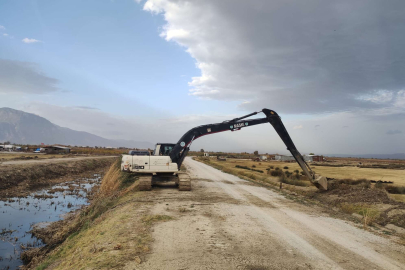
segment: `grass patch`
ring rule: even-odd
[[[235,167],[240,169],[244,169],[258,172],[263,173],[265,172],[262,170],[252,169],[256,167],[255,165],[252,165],[252,168],[250,168],[246,166],[236,165]]]
[[[389,194],[389,197],[395,200],[396,201],[405,203],[405,194]]]
[[[142,221],[147,224],[150,225],[157,222],[163,222],[171,220],[173,220],[173,217],[165,215],[149,215],[142,218]]]
[[[365,179],[360,179],[356,180],[350,179],[338,179],[340,180],[335,180],[331,182],[328,183],[328,190],[332,190],[341,188],[343,184],[344,185],[355,186],[360,186],[367,189],[371,187],[371,183],[369,180]]]
[[[355,213],[361,215],[363,218],[363,226],[366,227],[370,225],[380,216],[381,212],[370,205],[364,204],[363,204],[341,203],[339,206],[343,211],[349,214],[351,214]]]
[[[403,186],[390,185],[386,185],[385,188],[386,191],[392,194],[405,194],[405,187]]]
[[[45,262],[41,264],[37,267],[36,266],[36,270],[43,270],[47,268],[50,264],[50,262],[46,261],[48,262]]]
[[[308,182],[295,179],[291,178],[284,174],[282,174],[279,178],[279,182],[284,183],[291,185],[300,186],[309,186],[309,184]]]

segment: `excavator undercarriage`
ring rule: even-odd
[[[146,175],[148,176],[143,175],[139,177],[139,185],[138,187],[140,191],[148,191],[152,190],[152,186],[157,185],[164,183],[168,183],[172,182],[173,183],[178,187],[179,191],[190,191],[191,189],[191,179],[189,175],[185,173],[181,172],[177,173],[179,174],[173,175],[169,175],[165,174],[161,175]]]

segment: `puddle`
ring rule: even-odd
[[[21,253],[27,248],[44,246],[42,241],[32,236],[29,232],[34,224],[40,223],[36,226],[46,226],[51,222],[62,219],[64,214],[80,208],[84,205],[88,205],[87,195],[91,190],[93,186],[99,184],[101,177],[100,175],[94,175],[94,178],[77,179],[77,180],[56,185],[50,188],[35,192],[29,196],[24,198],[11,198],[6,201],[0,201],[0,270],[7,269],[16,269],[23,264],[20,258]]]

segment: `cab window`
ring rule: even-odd
[[[163,156],[167,156],[170,155],[171,150],[172,152],[173,146],[167,145],[161,145],[160,149],[160,153],[159,154]]]

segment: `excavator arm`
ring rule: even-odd
[[[283,124],[279,115],[274,110],[264,109],[262,111],[249,114],[244,116],[220,123],[204,125],[196,127],[190,130],[183,135],[171,151],[170,156],[173,162],[177,163],[179,169],[188,152],[190,144],[196,139],[202,136],[227,131],[235,131],[243,128],[265,123],[270,123],[276,131],[284,143],[306,175],[310,180],[318,189],[327,190],[327,178],[315,174],[311,169],[297,149]],[[254,119],[245,119],[261,112],[265,113],[266,117]]]

